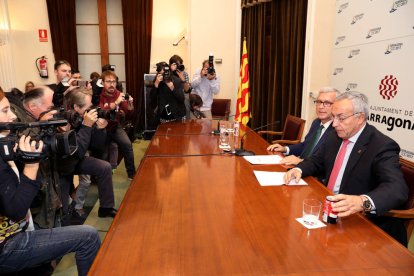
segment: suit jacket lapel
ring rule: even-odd
[[[315,153],[318,149],[324,142],[327,138],[329,134],[333,129],[332,124],[329,125],[329,126],[323,134],[314,148],[312,152],[313,153]]]
[[[371,130],[369,125],[367,124],[365,128],[359,137],[354,146],[348,160],[341,183],[340,192],[349,182],[349,178],[350,178],[355,167],[366,150],[366,146],[370,139]]]

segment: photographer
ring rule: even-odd
[[[133,99],[130,95],[121,92],[116,89],[117,77],[113,71],[106,71],[102,73],[101,77],[104,87],[100,96],[100,101],[99,106],[104,110],[110,111],[111,117],[106,128],[107,130],[107,146],[104,153],[103,159],[107,160],[108,150],[110,142],[115,142],[122,153],[124,157],[125,165],[128,176],[131,181],[135,173],[135,169],[134,156],[132,144],[127,134],[122,127],[122,123],[124,122],[126,117],[133,113],[134,108],[133,103]]]
[[[184,102],[185,98],[181,80],[176,74],[171,71],[169,65],[165,62],[161,62],[157,64],[157,74],[154,80],[154,86],[150,93],[152,108],[155,109],[160,119],[160,122],[163,123],[180,120],[186,120],[186,108]]]
[[[191,108],[191,112],[190,117],[192,119],[201,119],[206,118],[205,114],[203,112],[199,111],[203,104],[203,102],[200,96],[196,94],[190,94],[189,96],[189,100]]]
[[[63,159],[59,167],[63,167],[60,171],[60,181],[62,186],[63,194],[69,194],[69,189],[73,180],[73,174],[88,175],[94,176],[97,182],[100,204],[98,212],[98,217],[115,217],[117,211],[114,208],[114,198],[111,165],[106,161],[87,156],[88,149],[95,149],[105,147],[106,133],[105,127],[109,124],[105,119],[100,118],[96,109],[90,109],[92,106],[92,91],[85,88],[76,88],[70,94],[66,95],[68,107],[79,116],[83,118],[82,124],[76,124],[76,120],[72,120],[71,126],[76,131],[76,135],[78,146],[78,150],[74,154]],[[80,181],[75,200],[75,211],[80,217],[84,218],[83,205],[90,182],[86,182]]]
[[[203,61],[202,65],[202,69],[197,70],[193,77],[191,84],[193,89],[192,92],[200,96],[203,101],[203,105],[200,109],[206,116],[206,118],[212,119],[211,108],[213,101],[213,95],[218,95],[220,88],[220,77],[217,75],[213,66],[213,58],[211,55],[208,60]]]
[[[170,68],[172,72],[180,78],[183,88],[185,99],[184,103],[186,108],[186,118],[190,118],[191,108],[189,96],[191,92],[192,88],[190,83],[189,80],[189,76],[187,72],[185,71],[185,67],[183,63],[183,59],[178,55],[173,55],[169,60]]]
[[[0,174],[2,178],[0,186],[0,273],[9,273],[18,271],[61,258],[68,253],[75,252],[77,266],[79,275],[86,275],[95,257],[100,246],[100,241],[97,231],[90,226],[75,226],[52,229],[34,230],[33,222],[29,208],[33,201],[41,185],[37,177],[39,163],[35,161],[27,164],[23,164],[24,168],[19,170],[14,161],[5,161],[0,157]],[[9,103],[0,87],[0,122],[10,123],[17,118],[11,111]],[[28,137],[23,135],[18,142],[19,150],[28,153],[38,153],[42,151],[43,145],[41,140],[38,145]],[[1,131],[0,137],[8,136],[9,131]]]
[[[76,87],[68,85],[74,80],[71,78],[72,74],[71,70],[71,66],[69,62],[65,60],[60,60],[55,62],[54,67],[54,71],[56,78],[56,83],[47,85],[54,92],[53,97],[53,103],[57,108],[63,105],[64,94],[65,94]]]
[[[56,76],[56,83],[47,85],[50,88],[54,91],[53,99],[53,103],[55,107],[60,107],[65,106],[64,99],[65,95],[74,89],[80,86],[86,86],[90,89],[91,85],[89,81],[82,81],[81,76],[79,70],[75,69],[72,70],[71,66],[69,62],[65,60],[58,60],[54,65],[54,72]]]

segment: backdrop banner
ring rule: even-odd
[[[342,91],[360,91],[368,96],[370,109],[369,122],[385,134],[398,142],[401,148],[400,156],[414,162],[414,76],[413,72],[414,60],[414,0],[385,0],[379,1],[359,0],[337,1],[332,64],[331,85]]]

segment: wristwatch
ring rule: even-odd
[[[361,196],[362,200],[362,207],[364,211],[364,212],[368,212],[372,211],[373,206],[372,205],[371,201],[365,196]]]

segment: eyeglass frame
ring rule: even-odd
[[[316,106],[319,106],[321,104],[325,107],[330,107],[333,103],[334,102],[326,101],[315,100],[313,101]]]
[[[336,119],[339,123],[341,123],[345,120],[357,114],[364,113],[362,112],[356,112],[348,116],[344,117],[335,116],[331,116],[332,123],[333,121],[334,123]]]
[[[109,84],[115,84],[118,82],[115,80],[105,80],[104,83]]]

